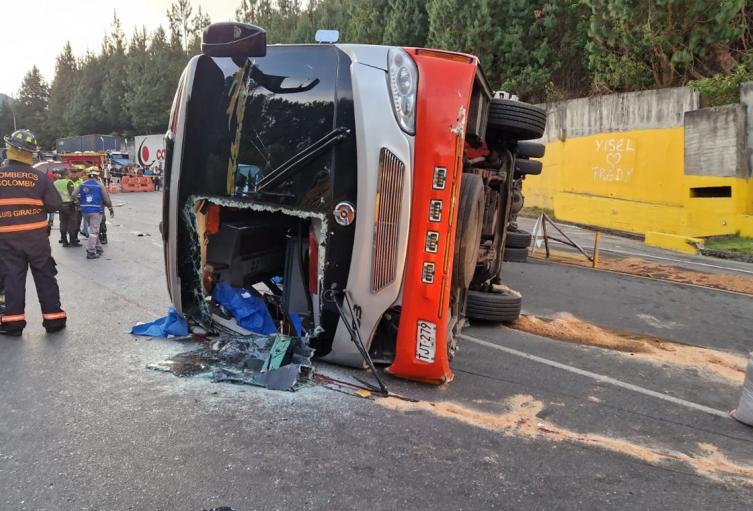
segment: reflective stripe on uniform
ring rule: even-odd
[[[45,228],[44,229],[48,228],[49,224],[48,220],[44,220],[44,221],[6,226],[0,226],[0,233],[7,233],[28,231]]]
[[[43,319],[48,320],[66,319],[66,313],[63,311],[59,312],[53,313],[43,313]]]
[[[25,321],[25,317],[24,313],[19,315],[5,315],[0,317],[0,322],[3,323]]]
[[[15,198],[11,199],[0,199],[0,206],[19,205],[29,205],[42,206],[44,205],[43,201],[38,199],[24,198]]]

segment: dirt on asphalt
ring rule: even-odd
[[[699,453],[685,453],[659,447],[652,447],[641,445],[626,439],[613,438],[602,435],[575,432],[539,418],[538,414],[544,410],[543,403],[529,395],[515,395],[506,402],[507,411],[499,415],[472,409],[454,402],[411,402],[395,398],[378,399],[376,403],[390,410],[404,412],[424,411],[439,417],[450,419],[490,431],[496,431],[508,436],[515,436],[527,439],[543,439],[554,442],[567,442],[584,446],[595,447],[629,456],[657,466],[665,466],[674,463],[684,464],[700,475],[719,482],[735,483],[753,486],[753,466],[739,464],[731,460],[716,447],[706,443],[697,444]]]
[[[739,275],[705,273],[657,263],[638,258],[629,258],[625,259],[604,259],[599,262],[599,267],[608,270],[666,280],[709,287],[719,289],[753,295],[753,278]]]
[[[517,330],[549,338],[613,350],[658,365],[669,364],[677,366],[696,369],[707,376],[740,386],[744,382],[747,360],[743,357],[716,350],[686,345],[662,339],[628,332],[612,330],[583,321],[567,313],[561,313],[551,320],[529,315],[522,315],[508,326]]]
[[[658,263],[635,257],[622,259],[621,258],[600,258],[597,269],[669,281],[706,287],[745,294],[753,296],[753,277],[739,275],[708,273],[695,271],[675,266]],[[554,252],[548,260],[556,262],[562,262],[590,268],[592,263],[580,257],[576,257],[566,253]],[[538,257],[542,259],[542,255],[537,253]]]

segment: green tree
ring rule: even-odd
[[[498,82],[500,74],[496,65],[501,55],[496,50],[499,44],[501,36],[507,28],[505,24],[496,23],[494,17],[497,9],[504,0],[475,0],[472,6],[462,0],[430,0],[426,3],[429,20],[428,45],[433,47],[469,53],[478,57],[493,83]]]
[[[191,4],[190,0],[177,0],[169,6],[166,15],[170,26],[171,37],[176,37],[181,43],[183,49],[187,52],[194,32],[194,26],[192,19],[193,8]]]
[[[50,88],[48,119],[48,129],[56,139],[74,134],[71,117],[71,107],[79,78],[78,64],[72,50],[70,43],[66,42],[62,52],[58,56],[56,60],[55,75]]]
[[[128,74],[130,88],[126,96],[126,104],[135,133],[140,134],[164,132],[167,126],[170,109],[179,76],[176,72],[174,54],[163,29],[159,27],[153,35],[147,49],[147,35],[145,29],[132,39],[129,49],[129,56],[133,56]]]
[[[502,89],[514,92],[529,101],[539,101],[560,99],[588,92],[590,81],[583,57],[587,38],[589,8],[579,0],[563,0],[542,5],[534,0],[515,0],[508,2],[497,2],[493,9],[496,23],[505,23],[505,30],[500,33],[494,48],[494,69],[491,74],[500,81]]]
[[[14,131],[14,116],[12,106],[10,100],[0,96],[0,137],[8,136]],[[0,142],[3,146],[5,145],[1,140]]]
[[[368,44],[381,44],[383,40],[385,31],[384,24],[388,12],[389,6],[388,0],[363,0],[350,3],[348,14],[349,18],[346,34],[348,42]]]
[[[25,75],[14,106],[17,120],[17,127],[32,130],[36,136],[40,145],[47,148],[54,142],[47,128],[47,113],[49,97],[49,88],[37,67],[33,66],[31,70]]]
[[[271,21],[271,32],[274,36],[273,42],[286,43],[295,42],[294,37],[299,16],[301,11],[299,0],[277,0],[275,7],[272,12]]]
[[[149,43],[146,29],[144,27],[135,31],[130,41],[127,54],[128,59],[126,75],[125,107],[129,117],[130,124],[137,133],[145,133],[142,129],[147,122],[143,118],[143,111],[149,107],[144,105],[148,100],[147,96],[149,92],[146,81],[146,74],[150,64],[148,53],[148,47]],[[183,50],[178,40],[178,49],[182,54]]]
[[[74,134],[100,133],[109,131],[107,117],[103,114],[104,108],[102,97],[102,91],[105,74],[103,63],[104,57],[88,52],[79,64],[79,77],[71,103],[69,113],[70,128]]]
[[[587,45],[588,64],[597,85],[606,90],[631,90],[653,87],[665,87],[684,84],[691,78],[702,78],[714,74],[725,60],[732,58],[730,49],[747,31],[740,13],[746,0],[586,0],[591,10],[589,41]],[[732,70],[726,62],[727,71]]]
[[[273,43],[285,43],[296,42],[296,36],[301,14],[301,5],[300,0],[277,0],[273,2],[269,0],[243,0],[236,10],[236,21],[253,24],[266,30],[268,42]]]
[[[389,7],[387,11],[383,40],[383,44],[421,47],[426,45],[429,25],[426,0],[389,0]]]
[[[428,44],[433,47],[452,50],[466,50],[465,32],[467,28],[465,20],[466,11],[473,8],[462,0],[427,0],[427,9],[429,25],[428,32]]]
[[[314,15],[315,23],[315,29],[334,29],[340,31],[340,40],[344,42],[348,42],[347,35],[349,20],[349,6],[352,0],[321,0],[318,4]],[[310,42],[310,39],[305,42]]]
[[[194,55],[201,52],[201,43],[203,31],[207,26],[211,24],[211,19],[209,15],[202,10],[201,6],[198,6],[196,12],[191,21],[191,35],[190,35],[188,51],[189,55]]]
[[[103,113],[108,125],[104,132],[111,133],[122,133],[130,131],[130,124],[125,104],[128,58],[126,54],[126,38],[121,26],[119,19],[115,13],[109,33],[104,37],[102,52],[102,70],[104,74],[101,94]]]
[[[309,0],[305,10],[301,10],[297,20],[292,40],[299,43],[312,42],[315,40],[315,33],[317,29],[322,28],[317,26],[317,18],[316,14],[320,3],[318,0]]]
[[[236,10],[236,20],[245,23],[253,24],[262,28],[268,31],[271,29],[272,21],[272,17],[274,9],[271,0],[241,0],[241,4]]]

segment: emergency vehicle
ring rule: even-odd
[[[239,23],[217,23],[204,31],[202,54],[191,59],[180,78],[167,131],[162,230],[168,286],[176,310],[212,328],[238,330],[211,297],[214,285],[222,281],[262,299],[284,331],[305,334],[321,359],[358,368],[371,361],[382,362],[393,375],[438,384],[453,380],[450,364],[465,317],[498,321],[514,319],[520,311],[520,295],[498,284],[512,204],[513,187],[530,166],[515,164],[531,154],[518,154],[519,141],[541,138],[547,117],[542,109],[493,92],[475,56],[442,50],[347,44],[267,45],[264,29]]]
[[[71,165],[82,165],[85,167],[94,166],[103,167],[107,161],[107,155],[105,152],[91,151],[79,151],[70,153],[62,152],[58,152],[56,155],[58,159]]]

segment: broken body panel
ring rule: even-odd
[[[280,306],[278,318],[286,322],[290,313],[300,314],[317,356],[338,363],[362,368],[365,361],[350,337],[354,328],[368,351],[386,312],[399,310],[399,326],[393,341],[394,361],[388,370],[395,375],[436,383],[452,380],[447,351],[447,336],[450,329],[454,235],[466,127],[482,134],[490,92],[473,56],[414,49],[408,51],[419,71],[415,136],[401,128],[392,109],[388,73],[388,47],[352,45],[270,45],[266,57],[250,59],[241,67],[228,58],[194,57],[183,73],[173,109],[167,143],[163,228],[168,285],[176,310],[210,324],[219,318],[207,303],[213,279],[226,281],[237,287],[263,286]],[[346,294],[352,307],[340,308],[331,301]],[[282,276],[282,291],[271,281]]]

